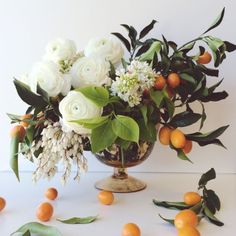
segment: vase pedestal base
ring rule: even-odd
[[[119,169],[115,168],[115,171],[113,175],[111,176],[98,181],[95,183],[95,187],[100,190],[104,190],[119,193],[127,193],[140,191],[146,188],[146,184],[140,180],[137,179],[127,174],[125,169]]]

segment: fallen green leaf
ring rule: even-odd
[[[84,218],[79,217],[75,217],[64,220],[60,219],[58,219],[56,220],[66,224],[88,224],[94,222],[97,218],[97,216],[90,216],[88,217],[82,217]]]

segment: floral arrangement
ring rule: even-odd
[[[22,153],[28,159],[36,164],[36,169],[32,177],[36,181],[42,177],[52,178],[57,171],[57,166],[60,161],[64,164],[63,183],[69,177],[73,163],[79,168],[75,179],[79,179],[81,171],[87,170],[87,161],[83,154],[85,150],[91,150],[94,154],[110,148],[116,143],[122,150],[126,150],[142,141],[155,143],[159,131],[159,141],[174,150],[180,159],[191,161],[186,155],[190,150],[193,141],[202,146],[213,144],[224,146],[218,138],[228,126],[224,126],[206,133],[196,132],[189,134],[184,134],[180,129],[200,121],[200,130],[203,126],[206,116],[204,104],[225,99],[228,95],[226,91],[216,92],[217,87],[221,84],[223,79],[212,85],[208,86],[208,77],[218,77],[219,72],[218,67],[226,57],[226,53],[234,51],[236,46],[231,43],[206,34],[220,24],[224,15],[224,9],[211,26],[199,37],[181,46],[177,46],[175,42],[167,40],[164,36],[160,39],[146,37],[155,24],[155,19],[138,34],[134,27],[123,24],[122,25],[128,32],[128,39],[119,33],[113,33],[121,42],[114,38],[91,39],[82,52],[77,52],[76,46],[73,41],[65,39],[56,39],[48,44],[42,61],[35,64],[29,73],[13,81],[19,96],[29,107],[23,116],[8,114],[13,123],[20,123],[11,130],[11,166],[19,180],[18,165],[18,154]],[[198,113],[193,110],[191,105],[195,102],[201,103],[202,112]],[[213,57],[214,68],[210,68],[204,65],[211,62]],[[124,48],[128,53],[129,57],[124,57]],[[158,131],[159,124],[162,128]],[[198,45],[199,50],[195,50]]]

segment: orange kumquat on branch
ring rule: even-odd
[[[211,62],[212,57],[210,53],[206,51],[207,52],[205,52],[201,55],[198,57],[197,63],[202,64],[207,64]]]
[[[171,128],[167,127],[168,126],[163,126],[159,131],[159,140],[161,144],[165,145],[169,145],[170,143],[170,135],[172,131]]]
[[[31,114],[26,114],[22,116],[19,118],[23,121],[20,122],[20,126],[21,125],[27,128],[29,125],[29,121],[26,121],[32,118],[34,116]]]
[[[172,88],[175,88],[179,86],[181,81],[179,75],[176,73],[172,73],[168,75],[167,80],[168,85]]]
[[[13,127],[10,133],[10,136],[13,138],[19,138],[19,141],[23,141],[24,138],[26,133],[24,126],[20,125],[17,125]]]
[[[162,90],[165,86],[166,84],[166,80],[162,75],[158,75],[160,76],[157,76],[154,84],[154,88],[158,90]]]
[[[186,140],[185,136],[182,131],[178,130],[180,129],[177,129],[173,130],[170,134],[170,139],[171,143],[174,147],[178,149],[180,148],[184,148],[185,144],[186,144]]]
[[[190,153],[192,149],[192,145],[193,145],[191,140],[186,140],[186,142],[183,148],[183,152],[186,154]]]
[[[198,183],[198,189],[202,191],[202,196],[196,192],[188,192],[184,194],[184,202],[180,202],[160,201],[153,199],[153,203],[158,206],[170,209],[180,210],[180,212],[176,215],[174,219],[167,219],[159,215],[163,220],[175,226],[178,230],[178,236],[187,236],[189,235],[198,236],[201,234],[194,228],[199,224],[199,219],[206,218],[210,222],[218,226],[222,226],[225,224],[219,220],[215,216],[216,212],[219,211],[221,206],[219,196],[211,189],[207,189],[206,184],[211,180],[216,178],[216,171],[212,168],[202,175]]]

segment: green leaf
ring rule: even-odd
[[[157,133],[155,125],[153,123],[149,122],[145,125],[143,118],[142,120],[137,121],[139,126],[140,132],[140,140],[151,142],[155,142],[156,140]]]
[[[14,137],[12,137],[10,147],[10,166],[13,171],[15,174],[18,180],[19,182],[20,180],[19,176],[18,163],[18,159],[19,145],[20,141],[18,136]]]
[[[193,163],[186,155],[183,151],[182,149],[175,149],[177,153],[178,158],[180,158],[181,160],[190,161],[188,162]]]
[[[139,59],[141,61],[153,60],[153,58],[156,52],[157,55],[161,50],[161,43],[158,41],[154,41],[148,50],[142,54],[141,55]]]
[[[155,199],[153,199],[153,203],[158,206],[161,207],[177,210],[189,209],[191,206],[192,205],[188,205],[183,202],[173,202],[163,201],[159,201]]]
[[[130,53],[131,49],[131,46],[129,42],[124,36],[119,33],[115,32],[112,32],[114,33],[110,33],[114,35],[121,40],[121,41],[125,46]]]
[[[161,218],[165,221],[173,225],[174,225],[174,220],[172,219],[167,219],[163,217],[159,214],[160,218]]]
[[[188,44],[183,47],[181,47],[181,51],[186,55],[188,52],[192,50],[196,43],[196,41],[195,41],[193,42],[192,42]]]
[[[40,94],[46,103],[50,103],[50,99],[48,93],[39,86],[39,84],[37,84],[37,93]]]
[[[212,190],[204,189],[203,194],[204,192],[204,198],[208,204],[209,201],[210,203],[214,208],[215,210],[216,208],[219,212],[221,205],[220,200],[216,193]]]
[[[26,136],[28,140],[30,143],[30,145],[33,141],[34,137],[35,126],[29,126],[26,130]]]
[[[226,149],[227,149],[222,142],[218,139],[212,139],[214,140],[206,141],[197,141],[200,146],[205,146],[210,144],[214,144],[222,147]]]
[[[196,67],[201,71],[207,75],[212,76],[218,77],[219,75],[219,70],[215,69],[211,69],[206,67],[206,66],[198,64]]]
[[[196,84],[196,82],[194,78],[195,77],[193,77],[190,75],[186,73],[181,73],[180,75],[181,79],[186,81],[194,85]]]
[[[25,233],[24,232],[22,236],[31,236],[30,231],[28,229]]]
[[[152,22],[144,28],[142,29],[139,35],[139,39],[141,39],[147,35],[153,28],[155,24],[157,21],[156,20],[152,20]]]
[[[191,134],[187,134],[186,137],[187,139],[198,142],[198,141],[202,142],[207,141],[205,142],[210,141],[211,141],[215,139],[220,136],[220,135],[224,133],[224,132],[229,126],[228,124],[227,126],[223,126],[213,131],[203,134],[199,132]]]
[[[121,26],[122,26],[128,31],[128,35],[130,39],[131,43],[133,49],[135,49],[136,44],[137,32],[133,26],[129,26],[126,24],[121,24]]]
[[[14,84],[16,88],[18,94],[22,100],[26,103],[31,106],[38,107],[42,107],[47,105],[47,104],[42,97],[37,95],[30,90],[29,86],[20,81],[15,79],[14,82]]]
[[[223,82],[223,79],[220,80],[220,81],[213,85],[214,86],[209,87],[208,92],[209,90],[209,94],[213,93],[218,86]]]
[[[198,184],[200,189],[201,187],[206,185],[208,182],[208,181],[212,180],[216,178],[216,173],[214,169],[215,168],[211,168],[211,169],[202,175],[200,179]]]
[[[201,121],[200,126],[200,130],[201,130],[207,117],[206,115],[205,108],[203,103],[201,103],[202,109]]]
[[[166,106],[169,117],[170,118],[172,118],[173,114],[174,114],[175,108],[174,104],[168,97],[164,97],[164,101]]]
[[[220,25],[220,24],[222,21],[224,17],[225,9],[224,7],[220,14],[215,20],[212,24],[203,34],[205,34],[211,30],[215,28],[219,25]]]
[[[91,137],[91,144],[92,152],[95,153],[99,152],[112,145],[116,139],[117,137],[117,136],[113,130],[112,127],[112,123],[110,119],[109,121],[96,128],[92,130]]]
[[[227,52],[231,52],[236,50],[236,45],[227,41],[224,41],[225,47],[226,45],[226,50]]]
[[[147,114],[148,110],[147,105],[144,105],[140,107],[140,110],[142,114],[145,125],[147,125],[148,119]]]
[[[62,235],[55,227],[49,226],[36,222],[29,222],[19,228],[18,230],[11,234],[11,236],[17,233],[21,233],[24,234],[28,231],[33,234],[36,234],[40,236],[62,236]]]
[[[110,116],[109,115],[107,116],[102,116],[96,117],[89,119],[82,119],[70,121],[71,122],[72,122],[76,123],[85,127],[85,128],[92,129],[96,128],[102,125],[107,122]]]
[[[224,223],[217,219],[208,208],[208,207],[205,206],[204,209],[204,214],[209,220],[209,221],[218,226],[223,226],[224,224]]]
[[[221,91],[223,92],[218,92],[212,93],[208,95],[205,97],[201,98],[201,101],[204,102],[208,102],[212,101],[214,102],[222,100],[228,97],[228,93],[225,91]]]
[[[190,111],[186,111],[175,115],[169,123],[171,126],[176,127],[183,127],[191,125],[195,123],[202,117],[201,114],[189,112]]]
[[[116,144],[120,146],[123,150],[127,150],[129,147],[131,143],[131,142],[124,140],[118,137],[115,142]]]
[[[121,115],[117,115],[115,119],[113,120],[112,121],[112,128],[114,133],[119,137],[125,140],[138,143],[139,139],[139,127],[137,123],[133,118],[126,116]]]
[[[66,224],[88,224],[94,222],[97,218],[97,216],[90,216],[88,217],[82,217],[84,218],[79,217],[75,217],[64,220],[60,219],[58,219],[56,220]]]
[[[81,92],[81,93],[95,104],[100,107],[102,107],[108,104],[109,100],[109,94],[108,90],[102,87],[90,86],[86,87],[84,87],[76,89],[76,91]]]
[[[156,91],[152,89],[150,91],[150,95],[152,99],[155,103],[158,108],[160,108],[161,105],[164,98],[164,95],[162,91]]]

